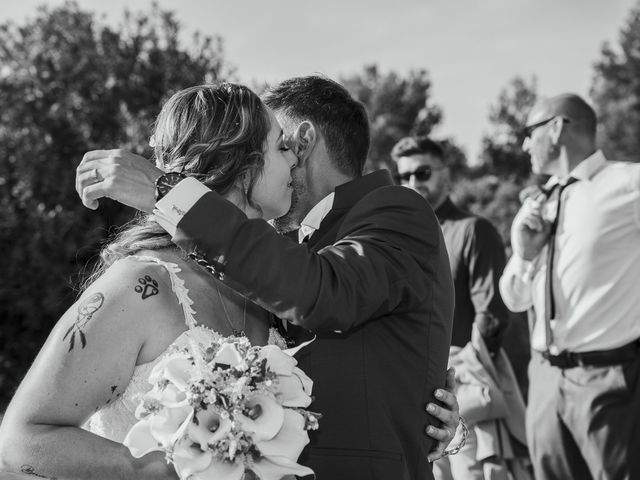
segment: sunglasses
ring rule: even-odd
[[[542,126],[545,125],[558,117],[553,115],[552,117],[530,125],[528,125],[523,128],[523,132],[525,137],[531,137],[533,131]],[[565,117],[561,117],[565,123],[569,123],[571,121]]]
[[[413,175],[417,181],[423,182],[427,181],[431,178],[433,171],[441,170],[447,167],[432,167],[427,165],[423,165],[416,168],[415,170],[401,173],[396,173],[395,178],[398,183],[409,182]]]

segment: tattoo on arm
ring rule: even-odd
[[[110,387],[111,394],[109,398],[104,405],[105,406],[109,405],[111,403],[117,399],[121,396],[121,392],[116,393],[117,387],[118,389],[117,385],[114,385]]]
[[[81,343],[82,348],[84,349],[86,345],[86,336],[83,329],[97,311],[100,309],[104,302],[104,295],[100,292],[93,294],[83,301],[82,301],[78,307],[78,311],[77,318],[74,324],[68,329],[63,338],[64,342],[69,336],[69,352],[74,349],[76,341],[76,333],[77,333]]]
[[[158,282],[149,275],[146,275],[142,278],[138,278],[139,285],[136,285],[134,289],[136,293],[142,293],[141,298],[144,300],[159,293]]]
[[[30,465],[22,465],[20,468],[20,472],[25,474],[27,475],[31,475],[39,478],[43,478],[51,480],[56,480],[56,477],[47,477],[43,475],[36,473],[34,468]]]

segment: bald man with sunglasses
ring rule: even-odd
[[[491,223],[485,219],[466,212],[457,207],[449,197],[452,185],[451,176],[441,145],[426,137],[408,137],[399,141],[393,149],[391,155],[397,166],[396,179],[398,183],[414,190],[424,197],[432,205],[441,226],[448,252],[455,289],[455,304],[450,365],[459,362],[466,363],[459,351],[471,342],[474,328],[480,335],[491,357],[495,358],[500,349],[501,341],[509,317],[508,312],[499,295],[498,282],[506,262],[504,248],[501,238]],[[434,464],[434,475],[437,480],[483,480],[490,463],[500,463],[503,458],[477,459],[477,441],[475,429],[471,428],[467,444],[455,457],[440,460]],[[476,419],[479,423],[485,419],[480,413],[475,419],[473,415],[467,419],[471,427]],[[524,433],[524,404],[522,404],[520,423]],[[458,395],[462,414],[464,407],[464,395]],[[458,376],[457,381],[463,386],[468,380]],[[457,364],[458,373],[463,373],[466,366]],[[477,394],[471,400],[475,406],[481,395]],[[489,411],[492,401],[484,399]],[[522,453],[526,451],[526,446],[520,445]]]
[[[640,302],[638,298],[640,278],[640,164],[611,161],[596,147],[597,117],[592,107],[576,94],[563,94],[539,101],[529,112],[523,150],[531,155],[532,173],[551,177],[539,191],[528,190],[522,206],[513,222],[511,233],[513,252],[500,282],[501,294],[512,311],[530,311],[531,345],[532,353],[529,369],[529,396],[527,408],[527,435],[536,478],[540,480],[581,479],[640,479]]]

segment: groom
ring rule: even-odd
[[[207,260],[220,280],[289,323],[288,334],[298,340],[306,340],[306,330],[314,332],[317,339],[297,355],[298,361],[317,386],[314,408],[325,415],[301,461],[315,470],[319,479],[432,479],[427,457],[434,442],[423,431],[434,419],[423,411],[435,389],[444,385],[453,314],[453,289],[447,254],[437,219],[426,201],[410,189],[394,186],[387,171],[361,176],[370,143],[366,110],[341,85],[320,76],[289,79],[268,92],[264,100],[275,112],[300,162],[294,172],[295,194],[289,220],[301,225],[298,244],[280,235],[262,220],[250,220],[238,209],[191,178],[181,181],[156,205],[158,217],[180,247],[197,259]],[[85,204],[95,209],[98,197],[107,196],[148,212],[154,208],[154,182],[162,174],[149,163],[125,152],[88,152],[78,169],[77,185]],[[163,176],[158,181],[162,184],[176,182]]]

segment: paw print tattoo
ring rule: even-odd
[[[139,285],[136,285],[134,289],[136,293],[142,293],[141,298],[144,300],[159,293],[158,282],[149,275],[146,275],[142,278],[138,278]]]
[[[68,329],[63,338],[64,342],[69,336],[69,352],[74,349],[76,340],[76,334],[78,334],[83,350],[87,343],[85,334],[83,329],[97,311],[100,309],[104,302],[104,295],[99,292],[94,294],[82,301],[78,307],[78,311],[77,318],[74,324]]]

